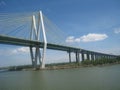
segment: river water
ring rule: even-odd
[[[120,90],[120,65],[112,65],[110,66],[103,66],[89,67],[77,68],[71,69],[55,70],[51,70],[33,71],[19,71],[5,72],[1,72],[0,75],[0,90]]]

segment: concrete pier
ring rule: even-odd
[[[69,50],[68,54],[69,52],[69,63],[71,63],[71,52]]]
[[[81,57],[83,62],[85,59],[84,52],[81,52]]]
[[[75,52],[76,58],[76,62],[79,63],[80,61],[79,52],[77,51]]]
[[[91,60],[95,60],[94,57],[94,53],[91,53]]]
[[[88,51],[86,54],[87,56],[87,60],[90,60],[90,56]]]

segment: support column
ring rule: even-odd
[[[98,60],[98,56],[99,55],[95,54],[95,60]]]
[[[100,54],[97,55],[98,59],[100,59]]]
[[[43,68],[41,69],[45,68],[45,57],[47,45],[47,41],[46,36],[45,29],[44,25],[42,12],[40,10],[38,17],[38,24],[36,24],[35,14],[34,16],[33,14],[32,21],[31,29],[30,36],[30,40],[35,40],[39,42],[40,42],[40,29],[41,29],[43,37],[43,51],[41,55],[40,51],[39,47],[40,48],[38,45],[34,45],[34,46],[36,50],[34,51],[32,47],[30,47],[30,53],[32,62],[32,66],[33,64],[34,68],[37,68],[37,63],[38,59],[40,63],[40,68]]]
[[[104,58],[104,55],[101,54],[101,59]]]
[[[86,60],[85,59],[84,54],[85,53],[81,52],[82,61]]]
[[[69,52],[69,63],[71,63],[71,52],[69,50],[68,54]]]
[[[34,64],[35,59],[34,61],[34,59],[32,47],[30,47],[30,52],[32,64],[33,67],[35,67]]]
[[[41,69],[45,68],[45,60],[46,54],[47,42],[46,34],[45,29],[43,18],[43,15],[41,11],[40,11],[39,15],[41,20],[42,31],[43,35],[43,42],[44,44],[42,56],[42,60],[40,68],[43,68]]]
[[[75,52],[76,58],[76,63],[78,63],[78,57],[77,52]]]
[[[107,59],[110,59],[110,57],[111,56],[107,55]]]
[[[97,55],[98,59],[100,59],[100,54]]]
[[[87,60],[90,60],[90,57],[88,51],[87,54]]]
[[[102,53],[101,55],[100,53],[100,59],[104,58],[103,57]]]
[[[78,51],[78,63],[80,63],[80,53]]]
[[[95,54],[91,53],[91,60],[94,60],[94,55]]]
[[[31,57],[32,65],[34,68],[37,68],[37,63],[39,59],[39,63],[41,63],[41,56],[39,48],[39,46],[36,47],[34,51],[33,47],[30,46],[30,53]]]
[[[75,53],[76,55],[76,63],[79,63],[80,61],[79,54],[80,53],[76,51]]]

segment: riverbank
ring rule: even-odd
[[[116,64],[120,64],[120,57],[113,59],[111,59],[103,58],[95,60],[85,60],[78,63],[74,62],[70,63],[65,63],[51,64],[46,65],[45,71],[46,70],[52,70],[65,69],[76,68],[87,67],[100,66],[112,65]],[[39,66],[37,69],[33,69],[36,70],[40,70]]]
[[[72,62],[74,63],[70,63],[58,64],[56,65],[52,64],[46,65],[45,69],[40,69],[39,67],[37,68],[32,68],[32,66],[28,68],[23,67],[19,68],[21,67],[11,68],[7,71],[26,71],[35,70],[33,71],[42,70],[54,70],[67,69],[78,68],[91,67],[100,66],[98,67],[107,66],[113,65],[120,64],[120,62],[111,63],[103,64],[94,65],[92,64],[87,65],[80,63],[79,64]]]
[[[91,67],[100,66],[98,67],[107,66],[113,65],[120,64],[120,62],[116,62],[114,63],[109,63],[105,64],[93,65],[94,64],[85,65],[81,63],[79,64],[76,63],[75,65],[75,63],[71,64],[73,63],[69,64],[62,65],[50,66],[47,67],[43,70],[54,70],[65,69],[78,68]]]
[[[97,60],[88,60],[82,61],[79,63],[74,62],[68,63],[60,63],[50,64],[46,64],[45,69],[40,69],[40,66],[37,66],[37,68],[33,68],[32,65],[28,65],[18,66],[12,66],[7,68],[9,72],[10,71],[20,71],[35,70],[53,70],[64,69],[77,68],[86,67],[101,66],[105,66],[109,65],[120,64],[120,58],[113,59],[109,59],[104,58]]]

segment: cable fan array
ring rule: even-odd
[[[37,24],[39,18],[37,17],[39,17],[38,14],[39,16],[38,12],[32,12],[30,13],[0,13],[0,35],[3,35],[10,36],[18,38],[27,39],[29,40],[30,39],[30,35],[32,23],[32,17],[34,14],[36,22],[36,26],[38,26],[38,22]],[[48,44],[49,43],[61,45],[65,45],[68,46],[68,42],[67,44],[65,41],[68,35],[66,34],[61,30],[54,24],[44,15],[43,14],[43,18],[46,34]],[[40,42],[43,42],[43,36],[41,32],[40,35]],[[41,26],[40,29],[42,29]]]

